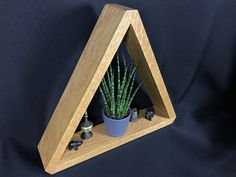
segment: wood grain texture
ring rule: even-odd
[[[175,114],[162,78],[154,55],[141,20],[138,11],[124,6],[113,4],[109,4],[104,7],[98,20],[81,56],[67,85],[44,133],[39,143],[38,147],[43,164],[46,171],[52,174],[70,166],[97,155],[151,132],[171,123],[175,117]],[[147,127],[143,126],[143,130],[133,128],[129,128],[127,135],[123,137],[125,139],[117,139],[116,143],[110,144],[110,137],[104,135],[98,136],[102,129],[103,125],[95,126],[96,135],[91,141],[82,145],[86,149],[94,148],[94,141],[103,142],[106,144],[104,149],[96,146],[94,151],[90,151],[84,155],[78,153],[70,155],[70,153],[65,150],[75,131],[82,117],[93,97],[120,44],[123,38],[135,64],[140,60],[141,64],[138,67],[138,71],[143,81],[149,95],[153,103],[155,109],[162,118],[164,123],[160,123],[163,121],[151,122],[155,124]],[[86,152],[81,147],[81,152]]]

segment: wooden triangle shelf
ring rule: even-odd
[[[154,55],[138,11],[127,7],[115,4],[106,4],[98,20],[72,75],[41,139],[38,148],[45,169],[48,173],[53,174],[86,160],[117,147],[159,129],[172,123],[176,116],[160,72]],[[79,138],[79,133],[74,133],[95,93],[112,60],[122,41],[123,40],[132,59],[135,66],[139,62],[137,69],[149,96],[152,101],[154,110],[154,117],[152,121],[149,121],[144,118],[144,113],[145,109],[139,111],[140,120],[134,123],[129,123],[128,129],[124,136],[117,138],[107,136],[105,132],[104,125],[100,124],[94,127],[93,131],[94,135],[93,138],[86,141],[80,146],[78,151],[70,151],[66,148],[70,140]]]

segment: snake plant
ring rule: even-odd
[[[115,72],[112,67],[111,64],[99,87],[100,92],[104,103],[104,113],[108,116],[113,119],[121,119],[128,115],[130,106],[133,99],[141,85],[141,84],[137,86],[139,87],[134,88],[134,84],[136,72],[136,67],[134,66],[127,67],[127,66],[124,55],[123,56],[123,61],[124,67],[125,68],[121,69],[119,56],[117,54],[117,77],[115,77]],[[121,72],[123,72],[122,76],[121,77]]]

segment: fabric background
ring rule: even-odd
[[[99,156],[54,175],[58,177],[199,177],[236,177],[236,122],[235,118],[236,60],[236,0],[230,0],[155,0],[146,1],[122,0],[109,2],[101,0],[64,0],[50,1],[36,0],[32,1],[24,0],[0,0],[0,177],[44,177],[49,176],[43,169],[36,147],[74,68],[101,11],[105,3],[118,3],[139,9],[140,13],[176,112],[177,118],[174,124]],[[95,122],[101,121],[93,118],[100,110],[99,95],[96,95],[89,109],[90,114]],[[145,100],[136,99],[134,105],[149,104],[145,96]]]

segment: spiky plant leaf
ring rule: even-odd
[[[102,88],[100,86],[99,88],[100,92],[102,96],[104,104],[104,110],[107,115],[111,114],[110,113],[110,109],[105,95]]]
[[[115,90],[114,86],[115,88],[114,83],[114,75],[113,70],[111,65],[110,68],[110,72],[111,86],[111,109],[112,117],[113,117],[117,116],[115,114],[116,111],[115,110],[116,105],[115,100]]]
[[[124,105],[126,105],[124,107],[126,108],[123,110],[123,114],[125,114],[127,109],[130,107],[128,106],[129,100],[131,96],[132,90],[133,92],[133,87],[135,78],[135,74],[134,76],[133,74],[132,79],[130,83],[129,89],[126,97]]]
[[[127,112],[130,106],[132,101],[133,101],[134,97],[136,94],[139,88],[141,87],[142,83],[140,84],[139,85],[133,93],[130,99],[129,100],[128,104],[126,108],[126,112]]]
[[[118,110],[117,109],[118,114],[118,118],[119,117],[123,116],[121,115],[122,109],[122,99],[121,101],[122,97],[126,83],[127,78],[127,74],[128,70],[127,69],[125,59],[124,61],[124,74],[122,80],[121,86],[120,88],[119,101],[117,106]]]
[[[130,86],[130,84],[133,84],[129,82],[134,79],[131,79],[135,77],[135,74],[134,76],[136,69],[136,67],[134,67],[132,71],[130,70],[128,77],[128,79],[125,86],[121,100],[123,101],[121,101],[122,109],[122,115],[125,116],[124,114],[126,114],[125,109],[126,111],[126,104],[128,97],[128,90]]]
[[[110,101],[111,98],[110,97],[110,91],[107,85],[107,83],[105,79],[106,78],[103,78],[101,83],[102,85],[103,90],[105,93],[106,98],[109,103]]]
[[[117,55],[117,73],[118,83],[117,88],[118,86],[117,91],[117,97],[116,112],[117,117],[119,114],[119,105],[121,97],[121,90],[120,75],[120,66],[118,52]]]

